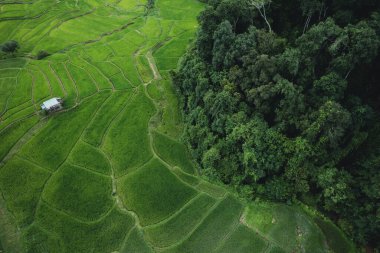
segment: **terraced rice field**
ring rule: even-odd
[[[205,5],[195,0],[156,0],[154,8],[148,11],[144,0],[86,0],[82,1],[60,0],[0,1],[0,41],[17,40],[21,46],[17,57],[0,61],[0,252],[176,252],[180,253],[191,252],[327,252],[332,249],[336,252],[350,252],[350,245],[341,234],[335,234],[347,248],[332,247],[333,242],[326,239],[325,232],[332,230],[325,226],[323,230],[307,215],[299,209],[282,205],[252,203],[245,204],[223,187],[214,185],[199,177],[185,146],[179,141],[182,129],[178,100],[171,83],[169,71],[176,68],[179,59],[193,38],[197,27],[196,17]],[[57,95],[65,100],[65,110],[46,117],[40,110],[41,102]],[[43,49],[52,55],[39,61],[32,57]]]

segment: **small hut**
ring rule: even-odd
[[[43,102],[42,106],[41,104],[41,109],[47,112],[55,111],[59,110],[63,108],[63,100],[61,98],[55,97]]]

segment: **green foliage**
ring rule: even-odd
[[[191,51],[194,57],[187,67],[189,80],[182,79],[183,92],[191,96],[187,113],[192,111],[192,124],[184,124],[178,97],[169,73],[178,66],[178,61],[194,37],[197,27],[196,16],[206,6],[197,0],[155,0],[153,11],[147,12],[140,0],[102,1],[92,0],[59,2],[55,1],[33,0],[33,4],[1,4],[0,21],[0,42],[13,38],[23,43],[17,58],[2,53],[0,64],[0,156],[6,157],[0,164],[0,222],[9,215],[17,225],[0,223],[3,250],[9,250],[8,242],[33,253],[46,252],[158,252],[163,251],[186,252],[261,252],[284,252],[283,248],[275,244],[290,232],[295,237],[294,229],[287,230],[285,220],[272,225],[277,232],[270,240],[258,234],[257,228],[247,226],[242,215],[243,203],[228,194],[228,188],[214,185],[195,175],[193,157],[207,164],[206,171],[216,179],[219,165],[227,175],[224,180],[234,182],[235,189],[249,198],[267,196],[286,199],[294,193],[308,191],[308,163],[312,157],[302,156],[314,147],[302,137],[284,136],[271,129],[275,123],[280,131],[319,118],[325,124],[319,129],[329,132],[331,118],[318,114],[301,122],[292,116],[294,110],[301,116],[310,99],[294,74],[304,73],[305,65],[303,59],[307,52],[298,50],[294,41],[301,34],[294,31],[294,24],[283,30],[291,32],[290,39],[265,32],[267,25],[249,3],[233,0],[209,1],[217,9],[207,8],[208,14],[202,15],[199,35],[205,39]],[[354,127],[362,131],[346,149],[337,151],[341,158],[355,151],[365,139],[376,139],[356,125],[364,126],[371,108],[355,98],[348,100],[356,107],[353,111],[345,105],[319,108],[325,103],[337,99],[346,99],[346,88],[360,89],[360,85],[351,86],[353,77],[372,69],[364,65],[360,70],[347,68],[347,62],[365,60],[348,52],[348,43],[352,52],[364,51],[366,57],[372,57],[373,28],[377,37],[379,30],[375,14],[373,19],[357,27],[354,21],[349,35],[321,53],[343,54],[334,64],[335,75],[322,74],[315,79],[309,78],[309,85],[315,85],[314,93],[324,92],[324,98],[310,100],[321,113],[344,116],[346,111],[350,112],[350,129],[343,128],[344,135]],[[311,186],[333,188],[332,195],[320,196],[320,200],[330,205],[344,205],[346,191],[334,186],[335,181],[351,186],[350,179],[340,172],[341,168],[333,164],[322,168],[337,168],[331,177],[329,173]],[[362,160],[358,165],[372,173],[356,177],[366,188],[359,193],[376,200],[376,154],[367,163]],[[265,5],[268,17],[273,15],[281,19],[293,8],[297,13],[298,1],[280,3],[273,1],[271,5]],[[41,102],[56,96],[64,98],[64,110],[46,115],[38,115]],[[299,247],[324,249],[327,240],[319,241],[308,235]],[[183,127],[198,138],[192,138],[192,156],[182,142]],[[256,104],[263,116],[255,116],[241,111],[249,108],[244,99]],[[313,235],[320,230],[307,219],[297,219],[299,226],[311,226],[309,233]],[[304,12],[313,13],[310,28],[321,6],[311,3]],[[247,77],[238,69],[242,64],[256,73]],[[228,135],[229,145],[214,142],[222,135]],[[368,206],[358,203],[354,212],[366,213]],[[364,232],[373,230],[366,221],[359,220]],[[332,34],[338,37],[349,32],[342,27]],[[271,107],[278,97],[282,99],[276,113]],[[266,86],[264,90],[251,86],[250,80]],[[294,15],[291,22],[302,24],[301,15]],[[202,46],[209,58],[195,54]],[[275,32],[281,26],[268,18]],[[209,69],[221,71],[224,75],[208,74]],[[340,136],[334,141],[346,143],[346,136]],[[287,55],[281,55],[288,47],[287,42],[293,46]],[[52,55],[38,61],[35,56],[45,57],[44,51]],[[296,219],[290,215],[283,215],[279,219]],[[238,88],[236,80],[244,80],[244,85]],[[213,133],[204,130],[210,122]],[[333,43],[328,37],[321,45]],[[274,211],[278,206],[270,206],[268,213]],[[309,135],[318,142],[321,136]],[[224,17],[214,21],[214,14]],[[239,159],[243,159],[244,165],[239,167]],[[264,214],[259,208],[256,217]],[[367,53],[360,42],[370,49]],[[201,118],[198,126],[191,125]],[[283,73],[276,77],[279,67]],[[350,226],[341,219],[340,224]],[[37,124],[39,117],[46,118]],[[210,78],[215,82],[209,87]],[[200,107],[193,112],[193,105]],[[250,127],[259,127],[253,132]]]
[[[360,154],[377,154],[377,151],[366,149],[365,144],[368,140],[368,134],[378,122],[379,95],[380,91],[375,80],[379,79],[379,49],[380,43],[379,20],[380,4],[374,1],[367,2],[315,1],[304,0],[295,2],[273,1],[270,5],[265,1],[209,1],[209,6],[199,16],[200,28],[194,46],[189,49],[173,79],[178,91],[182,96],[182,103],[186,126],[185,138],[204,175],[231,185],[240,193],[250,199],[258,196],[269,199],[289,202],[306,195],[311,196],[318,207],[338,218],[344,229],[360,243],[380,247],[373,236],[379,233],[380,225],[374,221],[378,207],[379,196],[370,196],[363,191],[368,187],[366,183],[357,183],[358,175],[370,174],[377,179],[373,171],[380,166],[376,161],[364,169],[355,165],[364,161]],[[358,212],[347,212],[357,202],[369,207]],[[376,190],[380,183],[374,183]]]
[[[20,47],[18,42],[14,40],[11,40],[6,42],[1,45],[1,50],[6,53],[10,53],[12,54],[16,52]]]
[[[46,51],[42,50],[38,52],[36,57],[38,61],[39,60],[43,59],[45,58],[49,56],[51,56],[49,55],[51,54]]]

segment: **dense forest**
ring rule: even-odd
[[[185,124],[185,139],[205,176],[232,186],[243,196],[249,199],[265,199],[291,203],[298,200],[316,208],[328,216],[360,245],[379,249],[380,221],[380,111],[380,0],[271,0],[208,0],[208,6],[198,18],[200,25],[196,40],[182,60],[178,71],[173,74],[174,82],[182,98]]]

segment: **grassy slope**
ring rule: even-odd
[[[98,0],[71,1],[30,0],[33,4],[0,4],[0,42],[15,38],[21,45],[21,55],[35,54],[41,50],[48,50],[53,55],[39,61],[24,56],[0,61],[0,191],[5,201],[0,210],[10,214],[20,234],[0,231],[0,251],[19,252],[18,245],[26,252],[257,252],[327,252],[328,248],[336,252],[350,252],[351,246],[338,229],[315,214],[307,215],[298,208],[262,203],[243,204],[225,189],[206,182],[198,176],[184,145],[179,142],[182,126],[178,102],[168,71],[175,68],[180,57],[193,37],[197,27],[196,16],[205,6],[195,0],[156,0],[155,8],[146,16],[143,0],[102,1]],[[66,111],[46,117],[38,111],[41,101],[54,96],[64,97]]]

